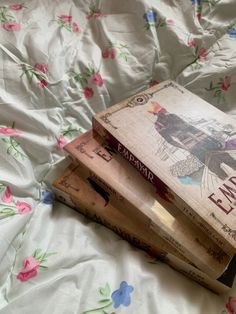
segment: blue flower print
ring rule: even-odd
[[[236,38],[236,28],[230,28],[228,31],[229,36],[232,38]]]
[[[129,306],[131,302],[130,295],[130,294],[134,289],[133,287],[128,285],[127,282],[123,281],[120,285],[120,289],[116,290],[111,294],[111,290],[109,285],[107,282],[104,287],[100,287],[98,291],[99,291],[99,295],[103,298],[98,301],[99,305],[98,307],[82,312],[82,314],[90,314],[94,313],[101,314],[116,314],[113,309],[117,309],[120,305]]]
[[[129,306],[131,302],[130,294],[134,289],[133,287],[128,285],[127,282],[123,281],[122,283],[121,281],[120,287],[119,289],[114,291],[111,296],[112,299],[114,304],[114,308],[118,308],[120,305]]]
[[[191,0],[193,5],[195,4],[200,5],[201,4],[201,0]]]
[[[146,29],[149,30],[152,28],[156,28],[156,30],[160,27],[166,26],[168,24],[166,18],[162,18],[157,16],[157,12],[156,12],[152,10],[149,10],[144,13],[143,17],[145,20],[146,21],[145,26]],[[169,21],[172,21],[170,18]]]
[[[143,16],[146,21],[146,22],[151,23],[155,23],[157,20],[157,13],[151,10],[150,10],[146,12],[145,13]]]
[[[52,192],[51,192],[47,190],[46,190],[41,194],[43,194],[43,198],[42,202],[45,204],[49,204],[48,205],[53,203],[53,196]]]

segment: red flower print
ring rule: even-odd
[[[13,201],[13,197],[11,192],[10,187],[7,186],[2,197],[2,201],[5,203],[11,203]]]
[[[57,150],[61,150],[63,147],[67,142],[66,136],[65,138],[63,135],[60,135],[57,141],[57,145],[56,146]]]
[[[231,77],[227,76],[225,76],[224,80],[221,86],[221,90],[223,91],[227,91],[231,85]]]
[[[83,90],[84,96],[88,99],[92,97],[93,97],[94,93],[93,89],[89,87],[85,87]]]
[[[24,282],[30,279],[31,278],[35,277],[37,274],[37,269],[38,269],[40,265],[39,261],[32,256],[31,256],[27,258],[23,261],[23,268],[21,272],[17,275],[17,279],[23,282]]]
[[[205,60],[208,55],[208,53],[206,49],[207,48],[201,47],[199,50],[198,54],[198,58],[202,60]]]
[[[150,84],[150,87],[152,87],[158,84],[159,84],[159,82],[155,80],[152,80]]]
[[[202,14],[201,13],[197,13],[197,15],[196,15],[198,20],[201,20],[202,16]]]
[[[109,58],[110,53],[108,48],[102,51],[102,57],[105,59]]]
[[[60,18],[61,21],[65,23],[70,22],[72,18],[72,16],[66,15],[61,15]]]
[[[117,50],[115,48],[111,48],[111,58],[114,59],[116,58],[117,54]]]
[[[29,213],[33,210],[32,209],[31,205],[23,201],[21,202],[22,201],[17,201],[16,204],[17,210],[18,208],[18,213],[22,215],[28,213]]]
[[[8,136],[12,136],[16,137],[20,135],[19,131],[13,128],[2,127],[1,129],[0,127],[0,134]]]
[[[36,70],[41,72],[45,74],[48,72],[48,65],[44,63],[36,63],[34,67],[35,69]]]
[[[187,42],[188,46],[188,47],[193,48],[196,46],[196,41],[194,40],[188,40],[188,44]]]
[[[3,28],[7,31],[13,32],[14,31],[19,31],[21,29],[21,25],[15,22],[7,22],[3,23]]]
[[[38,84],[39,84],[39,86],[43,88],[47,86],[49,84],[43,79],[41,80],[40,80]]]
[[[226,76],[224,77],[220,77],[216,83],[215,83],[212,81],[211,80],[208,88],[205,88],[205,90],[209,92],[213,92],[213,96],[217,98],[218,102],[218,103],[226,101],[225,100],[225,94],[229,89],[231,85],[231,78],[230,76]]]
[[[229,302],[225,305],[227,310],[229,314],[235,314],[236,310],[236,297],[229,297],[228,301]]]
[[[22,4],[13,4],[9,6],[10,10],[17,11],[21,10],[23,8]]]
[[[80,31],[78,24],[75,22],[72,23],[73,30],[75,33],[79,33]]]
[[[100,87],[104,84],[104,82],[100,74],[98,73],[97,73],[93,75],[92,78],[92,82],[96,85]]]

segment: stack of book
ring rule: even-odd
[[[217,293],[223,293],[232,288],[236,270],[236,134],[235,122],[226,115],[203,100],[172,81],[166,81],[105,110],[93,117],[93,128],[80,136],[64,147],[73,162],[53,184],[53,188],[58,199],[90,218],[106,226],[136,246],[159,258],[174,268],[206,287]]]

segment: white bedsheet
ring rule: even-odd
[[[233,116],[236,112],[236,0],[82,0],[32,0],[18,3],[0,0],[0,312],[4,314],[39,314],[126,313],[211,314],[236,313],[236,287],[225,295],[217,296],[160,262],[152,264],[147,254],[133,247],[109,230],[86,219],[68,207],[52,200],[49,185],[66,163],[62,146],[90,127],[92,115],[119,101],[152,85],[167,79],[173,79],[220,109]]]

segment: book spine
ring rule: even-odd
[[[176,270],[208,289],[217,294],[221,294],[226,292],[231,288],[218,281],[212,279],[204,273],[193,266],[186,261],[181,259],[181,256],[178,257],[171,253],[162,249],[162,247],[158,248],[158,244],[154,247],[144,240],[140,238],[139,234],[130,232],[128,229],[123,227],[122,224],[116,224],[97,212],[94,211],[87,207],[76,198],[70,195],[66,192],[62,190],[58,187],[54,186],[53,189],[57,199],[63,203],[77,210],[82,214],[96,222],[102,224],[112,230],[126,240],[133,244],[137,247],[146,251],[150,253],[154,256],[158,257],[158,260],[163,261],[171,267]]]
[[[189,261],[170,245],[146,226],[140,222],[134,221],[110,203],[105,204],[102,196],[91,187],[89,185],[84,179],[78,176],[77,169],[73,164],[66,173],[53,183],[53,190],[58,200],[79,211],[84,215],[93,220],[104,225],[115,232],[128,241],[148,252],[159,256],[164,254],[163,252],[167,250],[189,263]]]
[[[78,199],[61,190],[60,188],[54,186],[53,191],[57,199],[61,202],[76,210],[86,217],[93,221],[103,225],[109,229],[113,231],[125,240],[137,247],[147,252],[152,255],[158,256],[160,259],[164,259],[166,255],[166,251],[162,248],[154,247],[142,239],[135,233],[135,234],[131,232],[124,227],[120,224],[116,224],[112,221],[105,217],[100,213],[87,206],[82,202]]]
[[[171,191],[166,184],[162,181],[147,167],[135,156],[134,156],[130,150],[121,143],[94,117],[93,117],[92,121],[93,131],[98,134],[125,159],[148,181],[156,188],[157,195],[165,202],[169,197],[172,203],[179,209],[195,224],[217,244],[225,252],[231,256],[235,253],[233,246],[226,242],[224,238],[209,224],[195,211],[185,202],[176,194]]]
[[[113,203],[112,204],[118,207],[128,215],[130,216],[135,213],[135,217],[136,221],[142,222],[145,226],[149,226],[151,223],[149,218],[141,212],[136,210],[130,202],[121,194],[118,191],[115,187],[110,185],[110,183],[103,179],[94,169],[90,168],[83,162],[78,159],[77,156],[73,155],[73,153],[69,153],[69,157],[73,163],[79,167],[79,174],[82,179],[86,181],[87,179],[91,179],[98,183],[106,192],[110,194],[109,200]]]
[[[195,256],[190,253],[186,254],[186,250],[184,246],[177,239],[173,237],[165,226],[160,224],[159,222],[159,226],[154,226],[150,219],[136,208],[134,208],[132,204],[119,193],[114,187],[110,186],[109,182],[104,181],[102,177],[100,176],[90,168],[89,168],[75,156],[73,154],[69,155],[69,156],[73,163],[73,164],[78,166],[79,175],[85,182],[88,178],[92,178],[98,182],[101,187],[108,193],[110,193],[112,188],[113,193],[113,197],[110,197],[110,201],[113,205],[117,207],[123,212],[130,218],[135,217],[135,221],[137,222],[139,221],[144,226],[151,230],[166,241],[172,247],[176,254],[180,254],[188,260],[189,255],[195,258],[191,258],[192,261],[196,259]],[[201,264],[202,268],[206,268],[211,271],[212,268],[205,265],[206,264]],[[222,272],[216,275],[213,271],[213,277],[218,277]]]
[[[79,144],[75,144],[80,146],[83,142],[83,153],[79,152],[73,146],[65,148],[74,163],[78,165],[78,171],[81,178],[88,182],[91,180],[95,182],[104,190],[105,194],[109,195],[108,199],[115,206],[119,208],[133,219],[135,216],[135,221],[139,220],[143,224],[160,236],[181,254],[213,278],[218,278],[224,271],[231,258],[211,241],[205,241],[205,237],[198,234],[199,230],[194,230],[195,234],[192,234],[192,229],[186,217],[182,217],[181,222],[174,225],[178,228],[173,233],[173,228],[168,219],[174,219],[175,215],[169,214],[166,210],[162,213],[162,207],[153,209],[137,201],[137,195],[133,193],[121,183],[121,187],[115,180],[116,175],[114,172],[114,179],[110,180],[106,175],[107,171],[112,172],[112,167],[106,168],[106,162],[100,163],[98,168],[95,157],[93,160],[93,155],[95,151],[100,151],[100,147],[104,147],[102,143],[92,141],[92,146],[88,140],[83,141]],[[114,169],[116,169],[116,162],[114,162]],[[113,158],[110,154],[109,161]],[[109,151],[109,147],[104,144]],[[101,155],[104,153],[104,148],[103,149]],[[100,171],[102,167],[103,171]],[[193,250],[194,245],[195,249]]]

